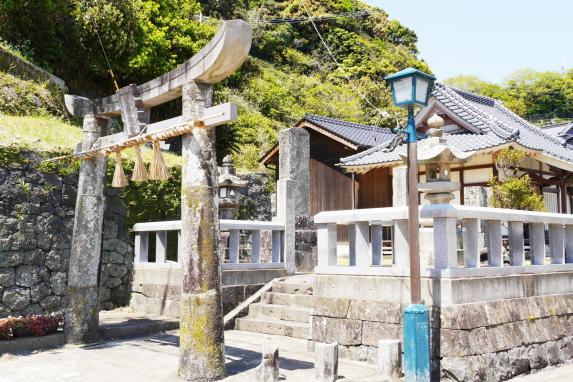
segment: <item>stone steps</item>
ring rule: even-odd
[[[292,294],[313,295],[312,285],[304,283],[277,282],[273,286],[273,292],[279,293]]]
[[[288,321],[294,321],[304,323],[308,323],[310,314],[312,310],[311,308],[305,307],[281,305],[258,303],[256,304],[252,304],[249,308],[249,316],[262,318],[267,317],[272,319],[276,319]]]
[[[270,292],[266,292],[263,296],[263,302],[270,304],[282,305],[291,306],[300,306],[310,308],[312,308],[313,304],[313,295],[291,294]]]
[[[256,318],[248,316],[244,318],[238,318],[235,322],[235,329],[238,330],[253,332],[268,334],[285,336],[304,339],[308,339],[309,327],[308,323],[303,323],[294,321],[278,320],[273,320],[266,318]]]
[[[249,305],[248,316],[235,320],[235,329],[239,330],[307,339],[309,334],[309,319],[313,305],[313,275],[296,275],[273,283],[271,290],[263,294],[260,302]]]

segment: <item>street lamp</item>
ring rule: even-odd
[[[429,313],[422,301],[421,292],[419,237],[418,182],[417,142],[414,109],[414,105],[426,106],[431,93],[435,77],[413,68],[409,68],[384,78],[391,86],[393,102],[398,106],[407,107],[408,113],[408,122],[406,128],[395,132],[402,136],[407,143],[408,189],[408,221],[409,245],[411,304],[404,312],[403,322],[404,328],[404,369],[406,381],[430,381]]]

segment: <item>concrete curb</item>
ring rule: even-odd
[[[4,341],[0,341],[0,355],[5,353],[12,354],[21,354],[35,351],[52,349],[62,347],[65,342],[65,337],[63,332],[59,332],[57,333],[38,337],[34,336],[20,338]]]
[[[123,322],[115,324],[102,325],[99,329],[99,334],[100,340],[104,340],[128,338],[143,337],[170,330],[179,329],[179,320],[158,321],[154,320],[144,323],[137,321],[132,323],[128,322]]]

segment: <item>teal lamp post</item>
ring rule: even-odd
[[[412,68],[408,68],[384,78],[391,86],[393,101],[396,106],[407,107],[408,113],[408,122],[406,128],[394,131],[398,135],[396,142],[407,141],[408,189],[408,217],[410,276],[411,304],[404,312],[403,323],[404,365],[405,381],[410,382],[430,381],[430,366],[429,313],[427,308],[423,303],[421,295],[421,289],[419,241],[418,178],[417,143],[414,109],[414,105],[427,106],[435,77]]]

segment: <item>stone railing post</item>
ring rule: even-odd
[[[488,246],[488,264],[491,266],[503,266],[502,235],[501,225],[501,221],[495,220],[487,220]]]
[[[549,224],[549,238],[550,252],[551,264],[563,264],[565,260],[565,245],[564,241],[565,237],[565,230],[563,224]]]
[[[99,322],[98,279],[98,272],[101,253],[102,228],[105,205],[104,193],[106,177],[106,166],[107,162],[104,156],[81,161],[74,220],[74,224],[68,275],[68,307],[66,311],[65,328],[66,342],[76,344],[97,340]],[[86,150],[90,148],[102,134],[102,130],[107,126],[107,120],[89,114],[84,116],[83,125],[83,137],[82,148]]]
[[[449,269],[457,267],[457,243],[456,218],[433,218],[434,226],[434,254],[435,268],[440,269]]]
[[[219,232],[217,186],[217,167],[215,151],[215,127],[193,129],[191,133],[182,136],[182,154],[184,161],[182,169],[181,224],[181,251],[179,260],[183,267],[183,277],[180,301],[180,325],[179,376],[186,380],[215,380],[224,377],[225,369],[223,318],[221,288],[221,260],[219,250]],[[205,108],[211,106],[213,93],[213,85],[191,81],[182,86],[183,120],[190,121],[202,116]]]
[[[568,263],[573,263],[573,226],[571,225],[566,225],[565,228],[565,262]]]
[[[465,267],[471,268],[480,267],[479,241],[479,236],[480,232],[478,219],[463,219],[462,224],[464,228],[463,233],[464,263]]]
[[[393,263],[396,267],[405,268],[409,268],[409,257],[408,248],[409,242],[408,225],[408,221],[403,219],[394,221],[393,234],[393,241],[392,245],[393,255]]]
[[[545,265],[545,231],[543,223],[530,223],[529,226],[530,233],[531,263],[533,265]]]
[[[326,224],[318,224],[317,229],[318,258],[318,264],[320,267],[337,266],[337,225],[334,223],[330,223]]]
[[[509,222],[509,235],[510,257],[510,264],[513,266],[522,266],[525,260],[524,249],[524,226],[522,222]]]

